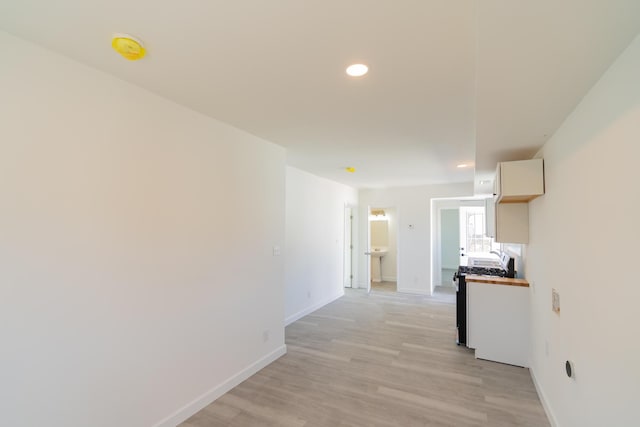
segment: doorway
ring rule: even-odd
[[[369,260],[368,271],[370,279],[369,284],[369,289],[378,292],[396,292],[398,289],[397,283],[398,273],[398,252],[397,248],[398,226],[398,219],[397,210],[393,207],[374,207],[369,209],[368,234],[369,250],[367,251]]]
[[[461,254],[460,245],[461,238],[460,235],[460,208],[443,208],[440,212],[440,260],[440,280],[437,284],[438,286],[453,287],[452,277],[457,270],[460,263]]]
[[[485,206],[461,206],[459,209],[459,227],[460,265],[467,265],[468,259],[474,257],[479,258],[486,257],[493,249],[494,244],[492,238],[486,236]]]
[[[499,244],[494,243],[493,239],[485,236],[486,228],[484,200],[480,199],[432,199],[432,254],[431,289],[432,293],[437,288],[446,291],[454,288],[453,275],[460,265],[467,265],[468,257],[490,257],[491,250],[499,250]]]

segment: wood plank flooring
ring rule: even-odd
[[[494,427],[521,426],[549,426],[527,369],[475,359],[472,351],[455,344],[455,303],[453,290],[442,288],[431,297],[415,296],[390,292],[382,288],[367,295],[365,291],[348,289],[344,297],[286,327],[287,354],[247,380],[183,423],[182,427],[232,426],[237,427],[270,426],[300,427],[345,426],[393,426],[400,427],[423,426],[490,426]]]

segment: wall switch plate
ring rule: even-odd
[[[281,250],[279,246],[273,246],[273,256],[280,256],[281,254]]]
[[[560,299],[558,291],[556,289],[552,289],[552,310],[558,314],[560,313]]]
[[[269,332],[270,331],[266,330],[264,331],[263,332],[263,342],[268,342],[269,338]]]

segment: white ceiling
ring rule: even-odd
[[[287,148],[288,164],[358,188],[473,181],[474,168],[456,169],[458,163],[476,164],[476,180],[489,176],[497,161],[529,157],[544,143],[592,85],[640,30],[640,0],[401,0],[393,1],[349,0],[185,0],[170,2],[143,0],[0,0],[0,24],[1,28]],[[144,40],[149,56],[138,62],[125,61],[109,48],[112,33],[127,32]],[[354,61],[368,63],[371,72],[362,79],[349,78],[343,70]],[[358,169],[353,175],[343,171],[349,165]],[[485,186],[476,185],[476,192],[487,192]]]

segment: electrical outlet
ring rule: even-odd
[[[308,291],[307,293],[307,297],[310,298],[311,298],[311,291]]]
[[[263,332],[263,342],[265,343],[269,341],[269,332],[270,331],[266,330],[264,331]]]
[[[560,299],[558,291],[556,289],[552,289],[552,310],[558,314],[560,313]]]

